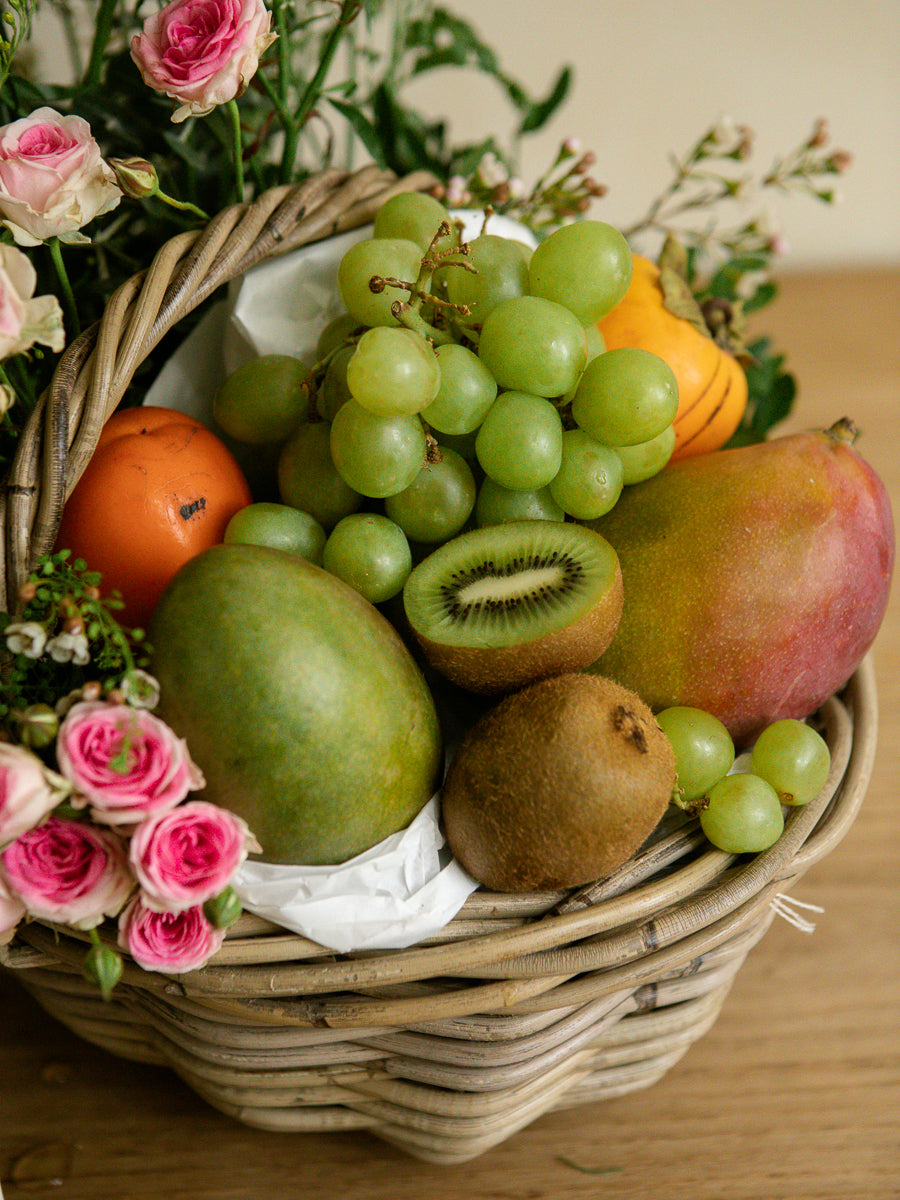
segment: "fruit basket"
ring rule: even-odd
[[[840,694],[830,698],[813,718],[832,752],[829,780],[815,800],[791,811],[778,842],[753,857],[712,849],[693,818],[668,816],[638,853],[602,883],[570,891],[506,895],[479,888],[441,932],[408,949],[339,954],[256,916],[243,915],[207,966],[176,976],[148,972],[126,957],[122,979],[108,1002],[81,975],[88,934],[25,921],[0,958],[48,1012],[82,1037],[124,1058],[168,1066],[216,1109],[253,1127],[286,1131],[365,1130],[428,1162],[455,1163],[473,1158],[551,1109],[579,1106],[648,1086],[661,1077],[713,1023],[744,957],[766,932],[793,884],[841,840],[862,804],[876,747],[877,705],[871,666],[866,659]],[[117,407],[136,368],[169,330],[223,284],[267,257],[366,223],[390,191],[425,187],[426,177],[394,178],[372,168],[349,175],[331,171],[224,211],[199,234],[185,234],[164,245],[148,269],[114,295],[99,326],[84,333],[66,352],[41,407],[23,437],[3,501],[3,570],[10,607],[35,557],[52,546],[66,495],[90,459],[103,424]]]

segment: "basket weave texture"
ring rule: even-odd
[[[842,839],[861,805],[872,768],[877,728],[877,702],[871,666],[866,660],[840,695],[829,699],[815,718],[833,755],[829,781],[814,802],[789,812],[784,834],[771,849],[753,857],[738,857],[710,848],[694,820],[666,819],[645,847],[609,879],[574,892],[509,896],[478,890],[440,934],[410,949],[340,955],[249,914],[239,919],[219,953],[202,969],[177,977],[146,972],[126,958],[123,980],[108,1003],[80,976],[88,935],[27,922],[0,957],[46,1010],[82,1037],[124,1058],[169,1066],[212,1106],[251,1126],[282,1131],[366,1130],[424,1160],[445,1164],[470,1160],[546,1112],[620,1095],[656,1082],[714,1022],[741,962],[775,917],[774,901]],[[93,451],[103,424],[119,403],[135,370],[168,330],[224,283],[266,258],[368,222],[386,195],[427,185],[423,175],[399,180],[369,167],[352,175],[330,171],[221,213],[202,231],[176,237],[160,250],[150,267],[116,292],[99,324],[71,344],[22,442],[2,499],[2,564],[9,608],[34,559],[52,546],[62,506]]]

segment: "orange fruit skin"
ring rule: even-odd
[[[241,468],[223,442],[199,421],[175,410],[159,407],[138,407],[116,411],[103,428],[95,452],[65,505],[55,547],[67,548],[100,575],[103,594],[119,590],[126,606],[115,615],[124,626],[146,627],[154,607],[170,579],[184,563],[209,546],[220,543],[230,518],[253,499]]]
[[[634,255],[632,280],[628,291],[618,305],[597,324],[608,348],[637,347],[653,352],[666,362],[675,374],[679,390],[679,406],[674,421],[675,447],[670,461],[716,450],[723,446],[738,427],[746,407],[748,395],[746,376],[739,362],[724,348],[685,319],[669,311],[665,306],[657,265],[642,256]]]

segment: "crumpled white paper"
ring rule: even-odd
[[[402,949],[436,934],[453,918],[478,885],[448,853],[439,825],[439,799],[434,796],[407,828],[338,867],[287,866],[247,860],[232,883],[245,909],[338,952],[366,949]],[[208,312],[162,369],[146,396],[144,404],[174,408],[212,425],[212,398],[227,373],[251,358],[268,353],[289,353],[311,364],[322,325],[343,309],[336,288],[336,269],[347,247],[371,233],[371,227],[364,227],[259,264],[230,287],[228,297]],[[527,227],[502,216],[492,216],[487,231],[536,244]],[[259,451],[225,439],[251,478],[259,468]],[[464,238],[480,233],[483,217],[480,212],[462,212]]]
[[[440,931],[455,916],[467,897],[478,885],[446,850],[438,819],[439,801],[434,796],[408,827],[339,866],[295,867],[246,860],[231,883],[246,909],[339,952],[366,949],[406,948]]]

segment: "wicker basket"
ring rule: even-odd
[[[212,1106],[250,1126],[287,1132],[364,1129],[424,1160],[449,1164],[471,1159],[546,1112],[615,1096],[653,1084],[710,1027],[748,950],[764,935],[776,910],[773,901],[842,839],[862,803],[875,752],[877,706],[871,666],[866,660],[841,695],[828,700],[816,718],[833,754],[830,779],[816,801],[790,812],[782,838],[758,856],[737,857],[709,848],[695,821],[664,823],[641,852],[607,881],[575,892],[508,896],[478,890],[441,934],[411,949],[340,955],[248,914],[233,927],[222,949],[205,968],[175,978],[147,972],[128,960],[112,1001],[104,1003],[80,975],[88,936],[27,922],[0,959],[50,1013],[78,1034],[122,1057],[169,1066]],[[183,235],[164,246],[149,269],[115,294],[101,323],[71,345],[20,448],[3,501],[3,566],[10,605],[34,557],[50,547],[64,499],[90,457],[103,423],[116,407],[136,367],[171,327],[223,283],[264,258],[364,223],[389,191],[423,186],[422,177],[399,181],[369,168],[353,175],[328,173],[221,213],[200,235]]]

